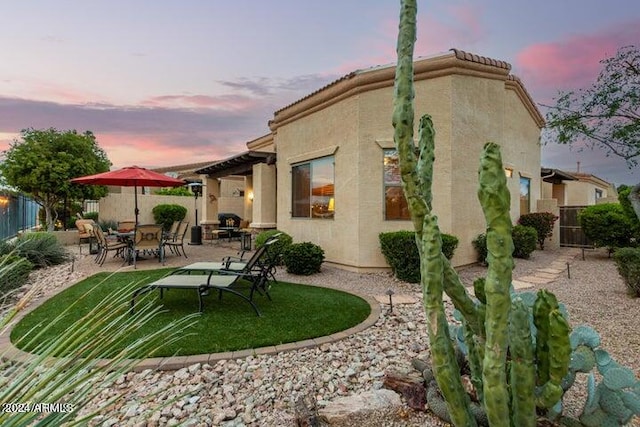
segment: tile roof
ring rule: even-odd
[[[453,56],[458,59],[471,62],[485,65],[511,71],[511,65],[507,62],[471,53],[455,48],[451,48],[448,52],[440,53],[432,56],[416,58],[413,63],[434,59],[443,58],[449,56]],[[382,69],[394,68],[397,64],[393,63],[366,68],[353,71],[341,77],[310,93],[288,105],[285,106],[275,111],[274,116],[283,111],[310,98],[319,93],[324,91],[345,81],[352,79],[357,76]]]

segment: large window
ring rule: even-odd
[[[410,219],[410,215],[407,203],[401,184],[401,179],[398,154],[396,149],[384,149],[384,174],[385,220],[406,220]]]
[[[522,215],[530,213],[530,199],[531,191],[530,184],[531,182],[530,178],[525,177],[521,176],[520,179],[520,215]]]
[[[334,186],[334,157],[330,156],[304,163],[299,164],[292,167],[292,216],[302,218],[333,218],[335,209]]]

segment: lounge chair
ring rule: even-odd
[[[218,290],[220,300],[223,292],[228,292],[242,298],[250,304],[258,316],[262,315],[253,301],[253,296],[256,291],[260,292],[260,289],[265,287],[264,283],[268,280],[266,267],[260,269],[247,272],[236,272],[228,270],[224,271],[224,274],[217,274],[221,271],[212,270],[205,274],[172,274],[158,280],[140,288],[133,293],[130,306],[131,313],[134,313],[135,300],[137,296],[159,289],[161,299],[165,289],[191,289],[197,291],[199,302],[199,312],[203,312],[203,296],[208,294],[212,290]],[[244,279],[250,283],[250,291],[248,296],[236,289],[243,286]]]

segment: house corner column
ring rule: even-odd
[[[253,204],[253,210],[251,227],[259,229],[271,229],[277,227],[276,220],[276,170],[275,165],[268,165],[264,163],[260,163],[253,166],[253,191],[254,197]]]

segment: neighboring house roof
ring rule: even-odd
[[[451,49],[449,52],[419,59],[414,62],[414,80],[419,80],[452,74],[469,75],[486,78],[504,80],[506,88],[515,90],[519,97],[538,126],[543,127],[545,122],[543,117],[519,78],[509,74],[512,66],[506,62],[470,53],[457,49]],[[380,88],[393,86],[395,75],[395,63],[351,72],[294,102],[274,112],[274,119],[269,121],[269,126],[272,131],[285,124],[298,119],[354,95],[363,92]]]
[[[541,177],[544,182],[547,182],[557,184],[561,183],[563,181],[573,181],[578,180],[574,176],[566,172],[562,171],[558,169],[544,168],[544,166],[541,170]]]
[[[188,164],[169,166],[150,169],[156,172],[163,173],[180,179],[189,180],[193,181],[199,179],[198,175],[195,171],[200,168],[210,165],[213,161],[209,161],[205,162],[201,162]]]
[[[610,183],[594,175],[586,173],[574,172],[570,172],[577,180],[582,181],[589,182],[595,185],[607,188],[614,186]]]
[[[195,171],[198,174],[207,174],[211,178],[223,177],[229,175],[248,175],[252,173],[252,165],[259,163],[266,163],[271,164],[275,163],[275,154],[269,152],[251,151],[247,151],[231,157],[208,165]]]

